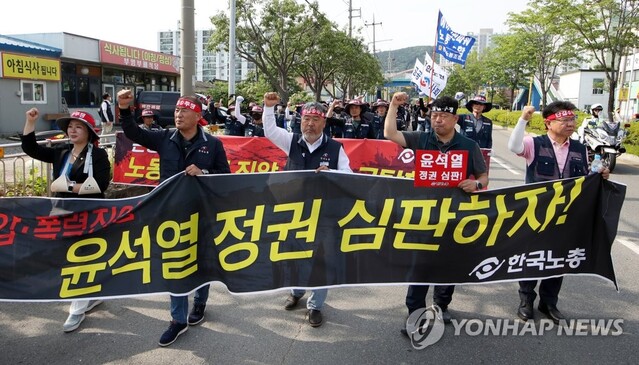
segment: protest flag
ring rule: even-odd
[[[467,57],[475,41],[475,37],[467,36],[454,32],[445,20],[440,10],[439,12],[437,29],[436,52],[448,60],[459,64],[464,65]]]

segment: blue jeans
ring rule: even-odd
[[[307,304],[307,309],[321,310],[322,307],[327,297],[328,289],[317,289],[311,291],[311,295],[308,297]],[[291,290],[291,294],[296,297],[301,297],[305,294],[306,290],[297,289],[293,289],[295,290]]]
[[[171,303],[170,308],[172,319],[177,322],[182,324],[187,323],[188,311],[188,295],[183,296],[171,296]],[[195,291],[194,299],[194,304],[206,304],[209,295],[209,291],[210,285],[206,285]]]

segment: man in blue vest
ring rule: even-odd
[[[378,99],[372,106],[372,110],[374,114],[373,121],[372,120],[373,135],[375,139],[384,139],[383,134],[384,130],[383,126],[388,108],[389,103],[382,99]]]
[[[477,191],[488,185],[488,176],[485,163],[478,144],[456,132],[455,127],[457,120],[456,114],[458,103],[454,98],[445,96],[435,100],[430,104],[431,116],[431,131],[427,132],[421,131],[398,131],[396,122],[398,108],[408,100],[408,96],[405,92],[394,93],[384,124],[384,137],[403,147],[413,150],[434,150],[444,153],[456,150],[465,150],[469,152],[466,175],[468,178],[459,182],[458,187],[468,193]],[[410,285],[406,297],[406,304],[409,315],[418,309],[426,307],[425,298],[429,289],[429,285]],[[433,301],[442,309],[442,316],[445,323],[450,323],[451,316],[447,308],[451,301],[455,286],[450,285],[435,286]],[[401,332],[407,336],[405,327]]]
[[[542,112],[547,133],[538,137],[524,136],[526,125],[531,119],[535,110],[533,106],[525,106],[509,140],[508,147],[512,152],[526,159],[526,183],[532,183],[587,175],[589,170],[586,148],[583,144],[570,138],[575,129],[576,123],[575,107],[572,103],[564,101],[556,101],[547,105]],[[558,296],[564,277],[556,277],[542,280],[539,289],[540,302],[537,309],[557,324],[566,317],[557,309]],[[535,291],[538,280],[525,280],[519,282],[520,305],[517,314],[524,321],[534,318],[533,304],[537,295]],[[604,179],[608,179],[609,171],[606,167],[601,173]]]
[[[242,121],[238,120],[237,116],[240,112],[240,108],[241,100],[237,99],[234,102],[230,103],[227,109],[228,116],[226,118],[224,122],[225,126],[224,131],[224,135],[237,136],[245,136],[245,127]]]
[[[466,108],[472,113],[459,115],[457,124],[460,125],[460,133],[466,137],[471,139],[477,142],[481,148],[488,149],[492,149],[492,120],[482,115],[492,109],[492,103],[486,101],[486,97],[479,95],[466,103]]]
[[[360,99],[356,98],[349,101],[345,106],[344,110],[347,115],[344,127],[343,138],[360,139],[375,139],[372,125],[373,114],[367,111],[366,103]]]
[[[305,104],[301,107],[301,133],[293,133],[277,127],[273,108],[279,103],[279,95],[273,91],[264,95],[264,106],[263,121],[265,136],[274,144],[286,153],[288,157],[284,170],[290,171],[295,170],[314,170],[318,172],[322,170],[338,170],[352,172],[349,164],[349,160],[342,145],[328,136],[323,132],[326,125],[326,106],[313,101]],[[327,295],[327,289],[313,290],[307,301],[308,317],[309,324],[313,327],[321,326],[323,322],[321,310]],[[294,309],[306,291],[297,289],[292,290],[285,303],[285,309],[290,310]]]

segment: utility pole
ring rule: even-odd
[[[195,36],[194,25],[194,0],[182,0],[181,20],[182,27],[180,35],[181,39],[181,68],[180,91],[182,95],[193,95],[193,90],[195,70],[195,47],[194,40]]]
[[[228,91],[229,97],[235,94],[235,67],[236,39],[236,0],[229,0],[230,2],[229,43],[229,51],[228,86]]]
[[[372,26],[373,28],[373,56],[376,57],[376,34],[375,29],[377,25],[382,25],[382,22],[375,23],[375,17],[373,14],[373,22],[371,23],[366,23],[365,21],[365,26]]]
[[[376,49],[376,34],[375,29],[377,25],[381,25],[382,23],[380,22],[376,23],[374,13],[373,16],[373,22],[369,24],[365,22],[365,26],[372,26],[373,28],[373,56],[377,62]],[[376,98],[379,99],[381,98],[381,89],[378,85],[378,87],[376,87]]]
[[[349,23],[348,34],[349,38],[352,38],[352,19],[361,17],[361,8],[359,9],[353,9],[352,6],[352,0],[349,0]],[[347,84],[346,87],[346,92],[347,100],[352,98],[351,97],[351,92],[352,86],[350,78],[350,76]],[[354,10],[358,12],[358,15],[356,16],[353,15]]]
[[[360,18],[361,16],[361,8],[359,9],[353,9],[352,6],[352,0],[349,0],[349,29],[348,36],[351,37],[352,37],[352,19],[355,18]],[[354,10],[358,12],[358,15],[356,16],[353,15]]]

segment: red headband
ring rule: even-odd
[[[190,109],[196,112],[201,113],[202,109],[199,105],[189,100],[184,98],[180,98],[176,103],[176,107],[181,107]]]
[[[550,121],[555,120],[560,118],[569,117],[575,117],[576,115],[570,110],[564,110],[556,113],[552,114],[545,119],[548,121]]]
[[[302,116],[309,115],[314,115],[318,116],[322,118],[325,118],[325,113],[324,113],[318,109],[313,107],[310,108],[302,110]]]

